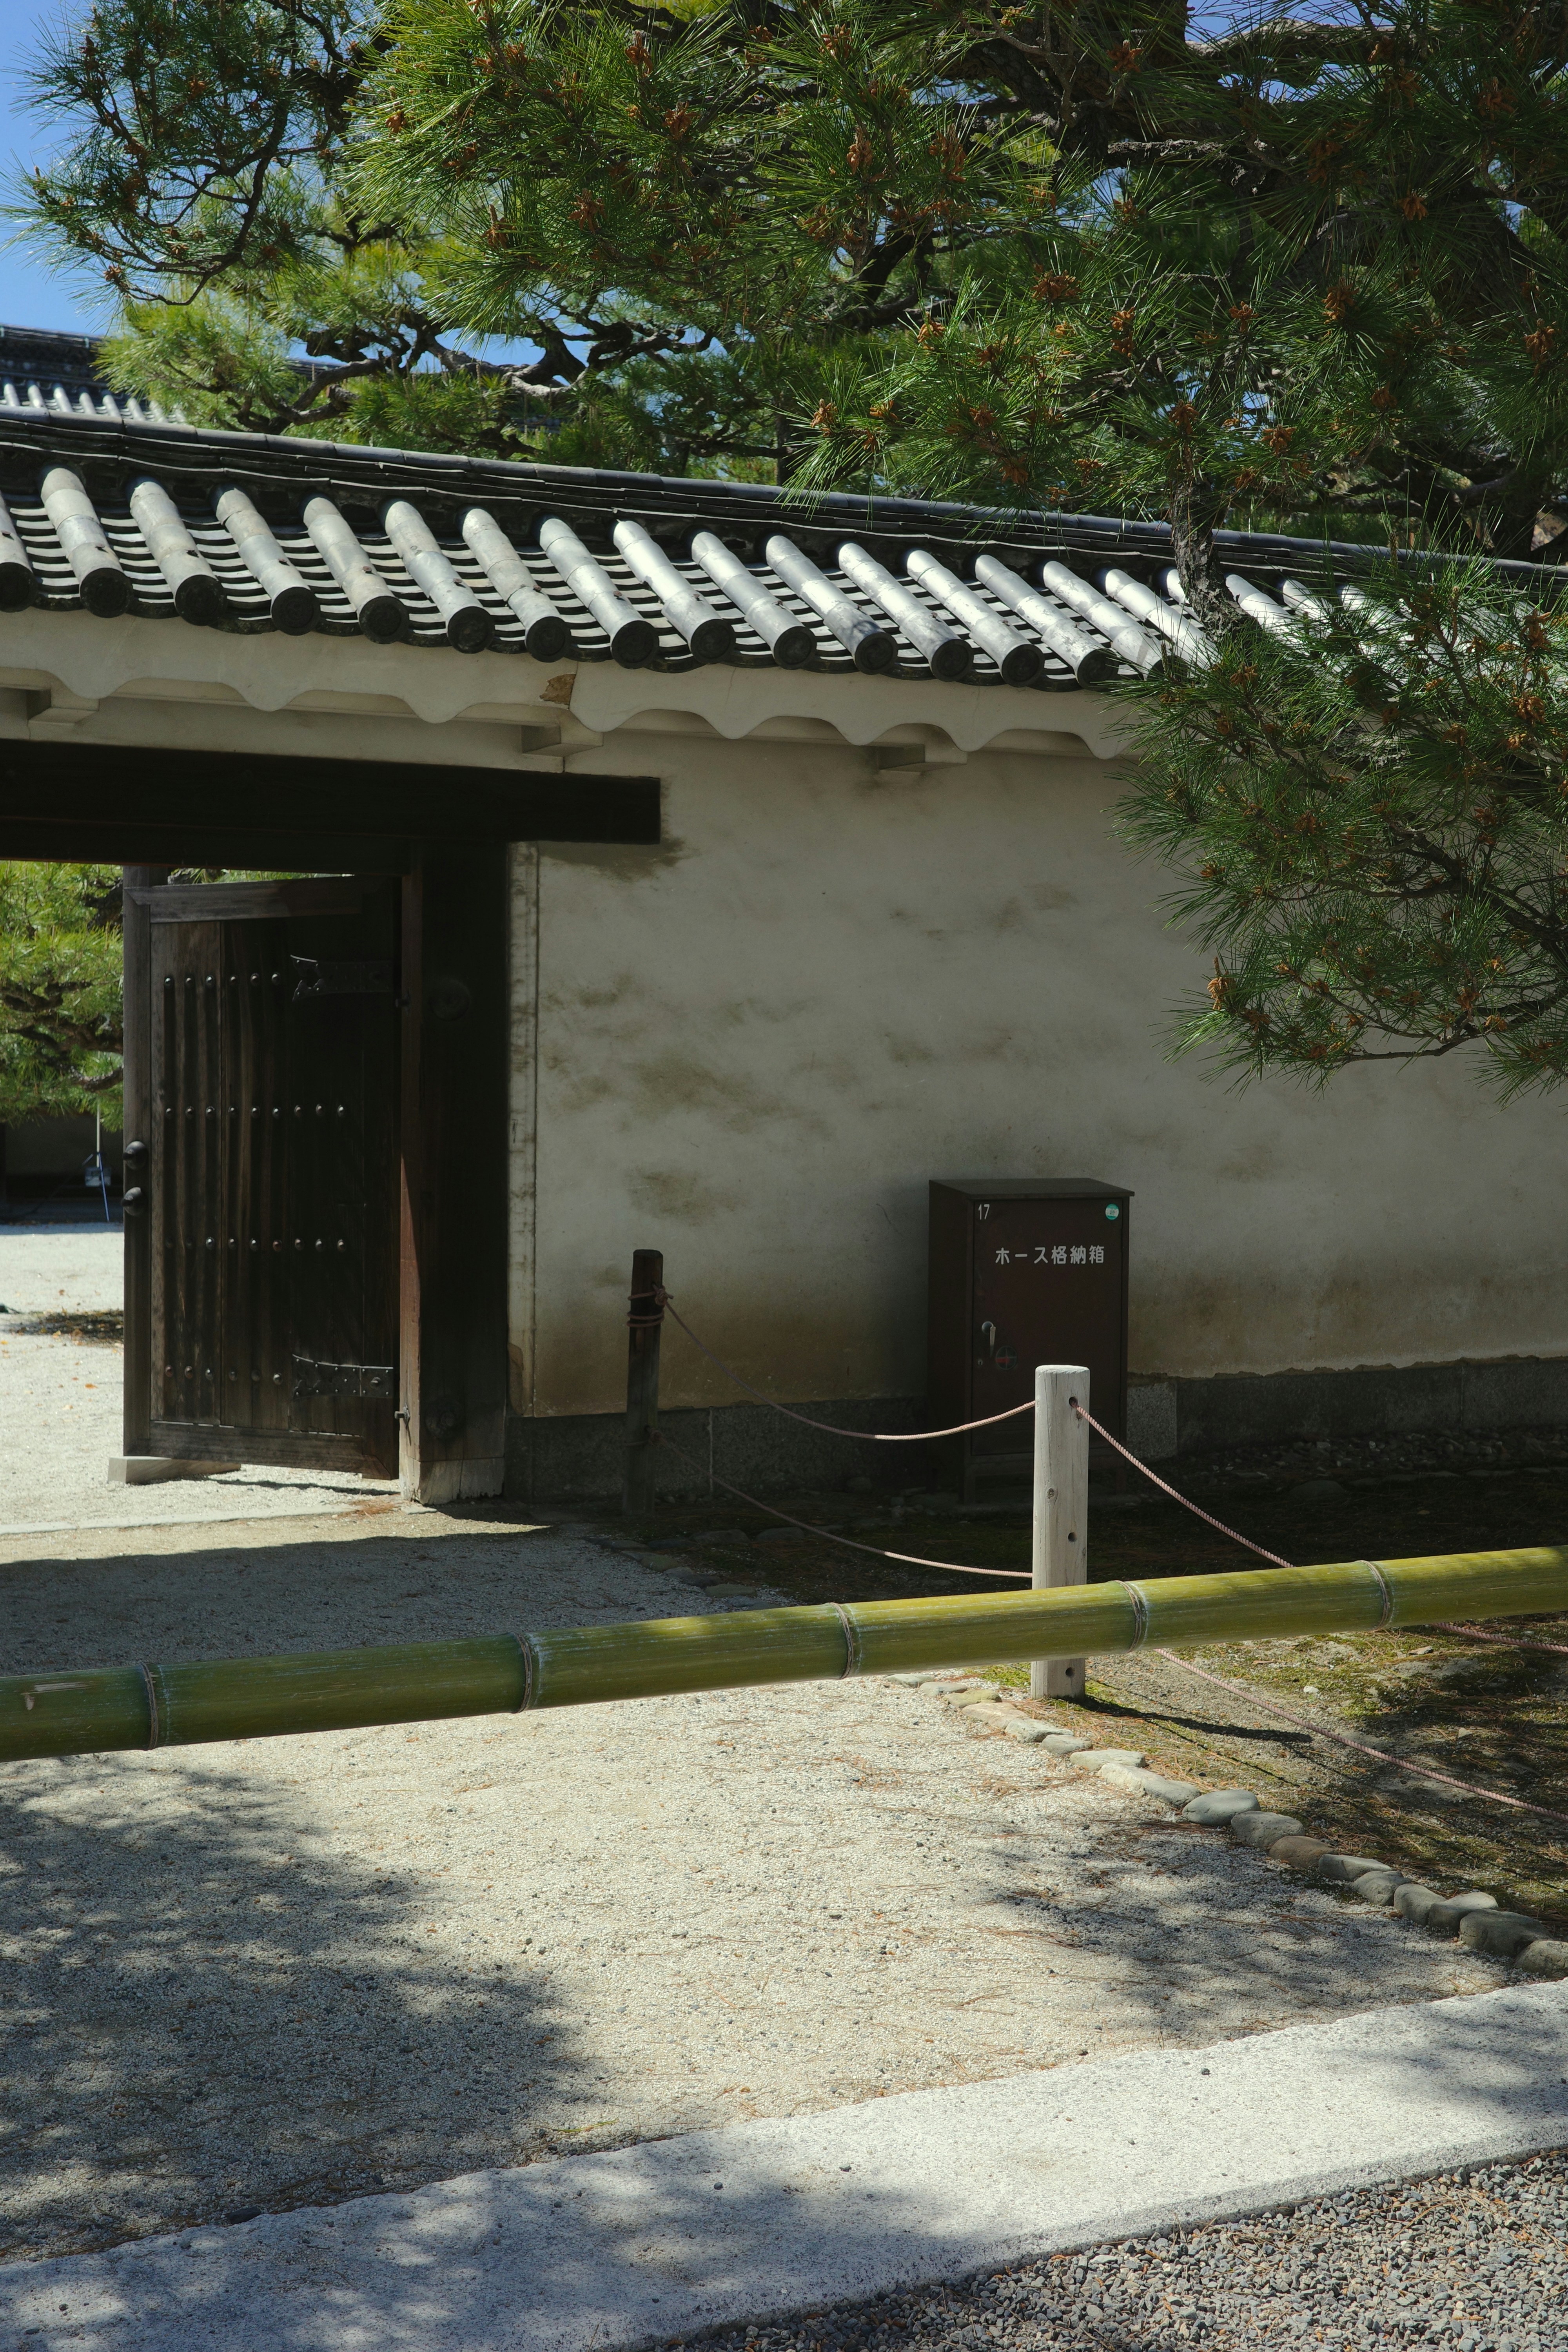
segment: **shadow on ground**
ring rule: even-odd
[[[0,2006],[7,2086],[0,2134],[0,2255],[89,2244],[235,2210],[328,2199],[536,2153],[528,2111],[542,2079],[557,2099],[574,2070],[573,2039],[526,1973],[476,1954],[465,1966],[423,1955],[419,1895],[393,1870],[322,1864],[294,1852],[297,1822],[285,1788],[183,1757],[178,1804],[142,1822],[147,1765],[107,1756],[9,1769],[5,1777],[0,1934],[6,1957]]]
[[[1348,2184],[1435,2170],[1549,2145],[1564,2115],[1565,2004],[1540,1990],[1438,2011],[1346,2021],[1323,2032],[1163,2059],[1147,2053],[1071,2083],[1042,2076],[888,2110],[867,2108],[514,2172],[457,2178],[426,2194],[193,2234],[109,2256],[0,2273],[0,2315],[52,2347],[84,2342],[105,2352],[184,2352],[198,2342],[246,2352],[318,2352],[353,2342],[384,2352],[590,2352],[806,2314],[808,2343],[887,2343],[864,2299],[928,2281],[995,2272],[1061,2249],[1295,2202]],[[1106,2316],[1087,2285],[1066,2281],[1055,2316],[1072,2343],[1172,2343],[1191,2337],[1158,2307]],[[1406,2308],[1400,2277],[1376,2314],[1336,2305],[1331,2316],[1362,2320],[1355,2340],[1389,2340],[1427,2317]],[[1295,2303],[1264,2309],[1267,2340],[1281,2343],[1310,2324]],[[1004,2333],[979,2312],[952,2342],[983,2346]],[[826,2308],[853,2307],[822,2328]]]
[[[11,2085],[0,2121],[0,2206],[7,2253],[71,2250],[256,2206],[326,2203],[557,2151],[613,2116],[618,2141],[750,2114],[783,2116],[940,2083],[977,2083],[1126,2048],[1188,2049],[1310,2017],[1499,1983],[1501,1973],[1271,1871],[1260,1858],[1059,1776],[1033,1750],[963,1730],[911,1692],[853,1682],[578,1709],[461,1726],[8,1767],[0,1771],[0,2007]],[[87,1561],[34,1559],[0,1571],[1,1671],[442,1638],[516,1626],[680,1613],[697,1602],[657,1572],[561,1537],[417,1518],[280,1544],[268,1533]],[[550,1959],[525,1940],[549,1917]]]

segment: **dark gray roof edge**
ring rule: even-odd
[[[1051,546],[1153,564],[1170,562],[1172,529],[1162,521],[1039,510],[1011,511],[954,502],[840,492],[793,493],[771,486],[378,447],[165,421],[132,421],[21,409],[0,411],[0,488],[33,488],[39,463],[47,459],[130,474],[146,470],[240,481],[249,488],[312,485],[363,504],[405,490],[453,502],[483,499],[537,509],[555,506],[611,518],[628,512],[685,527],[706,523],[751,534],[773,525],[807,545],[828,534],[895,543],[931,536],[972,546]],[[1383,544],[1221,530],[1215,543],[1244,572],[1363,570],[1387,555]],[[1491,567],[1501,577],[1562,589],[1568,567],[1498,558]],[[1422,568],[1444,558],[1399,551],[1399,561]]]

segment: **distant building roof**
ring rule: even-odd
[[[99,361],[102,337],[0,324],[0,377],[15,382],[19,390],[35,382],[51,392],[57,384],[71,394],[108,389]]]
[[[0,324],[0,415],[26,409],[98,417],[110,421],[185,422],[182,411],[166,411],[160,403],[113,394],[99,362],[103,338]]]

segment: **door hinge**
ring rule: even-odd
[[[389,1398],[393,1391],[395,1367],[321,1361],[296,1355],[293,1359],[294,1374],[291,1393],[296,1400],[315,1397]]]
[[[293,1001],[331,994],[390,994],[393,990],[393,967],[390,961],[328,961],[292,954],[289,960],[298,970]]]

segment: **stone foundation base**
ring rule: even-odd
[[[206,1459],[154,1456],[110,1457],[106,1474],[110,1484],[143,1485],[232,1474],[243,1465],[238,1462],[218,1462]]]
[[[1155,1463],[1230,1445],[1305,1439],[1529,1428],[1562,1431],[1568,1445],[1568,1357],[1187,1380],[1135,1377],[1129,1394],[1129,1445],[1143,1458]],[[931,1455],[924,1446],[872,1445],[816,1432],[759,1405],[742,1403],[706,1410],[672,1410],[660,1416],[671,1442],[661,1455],[658,1491],[663,1496],[723,1499],[728,1485],[759,1494],[842,1488],[851,1477],[867,1477],[879,1490],[921,1486],[933,1475]],[[521,1498],[604,1502],[619,1499],[624,1461],[625,1419],[619,1414],[509,1420],[505,1492]],[[861,1430],[918,1430],[925,1418],[923,1399],[816,1402],[799,1408],[816,1417]],[[181,1475],[176,1465],[161,1465],[162,1475]]]

